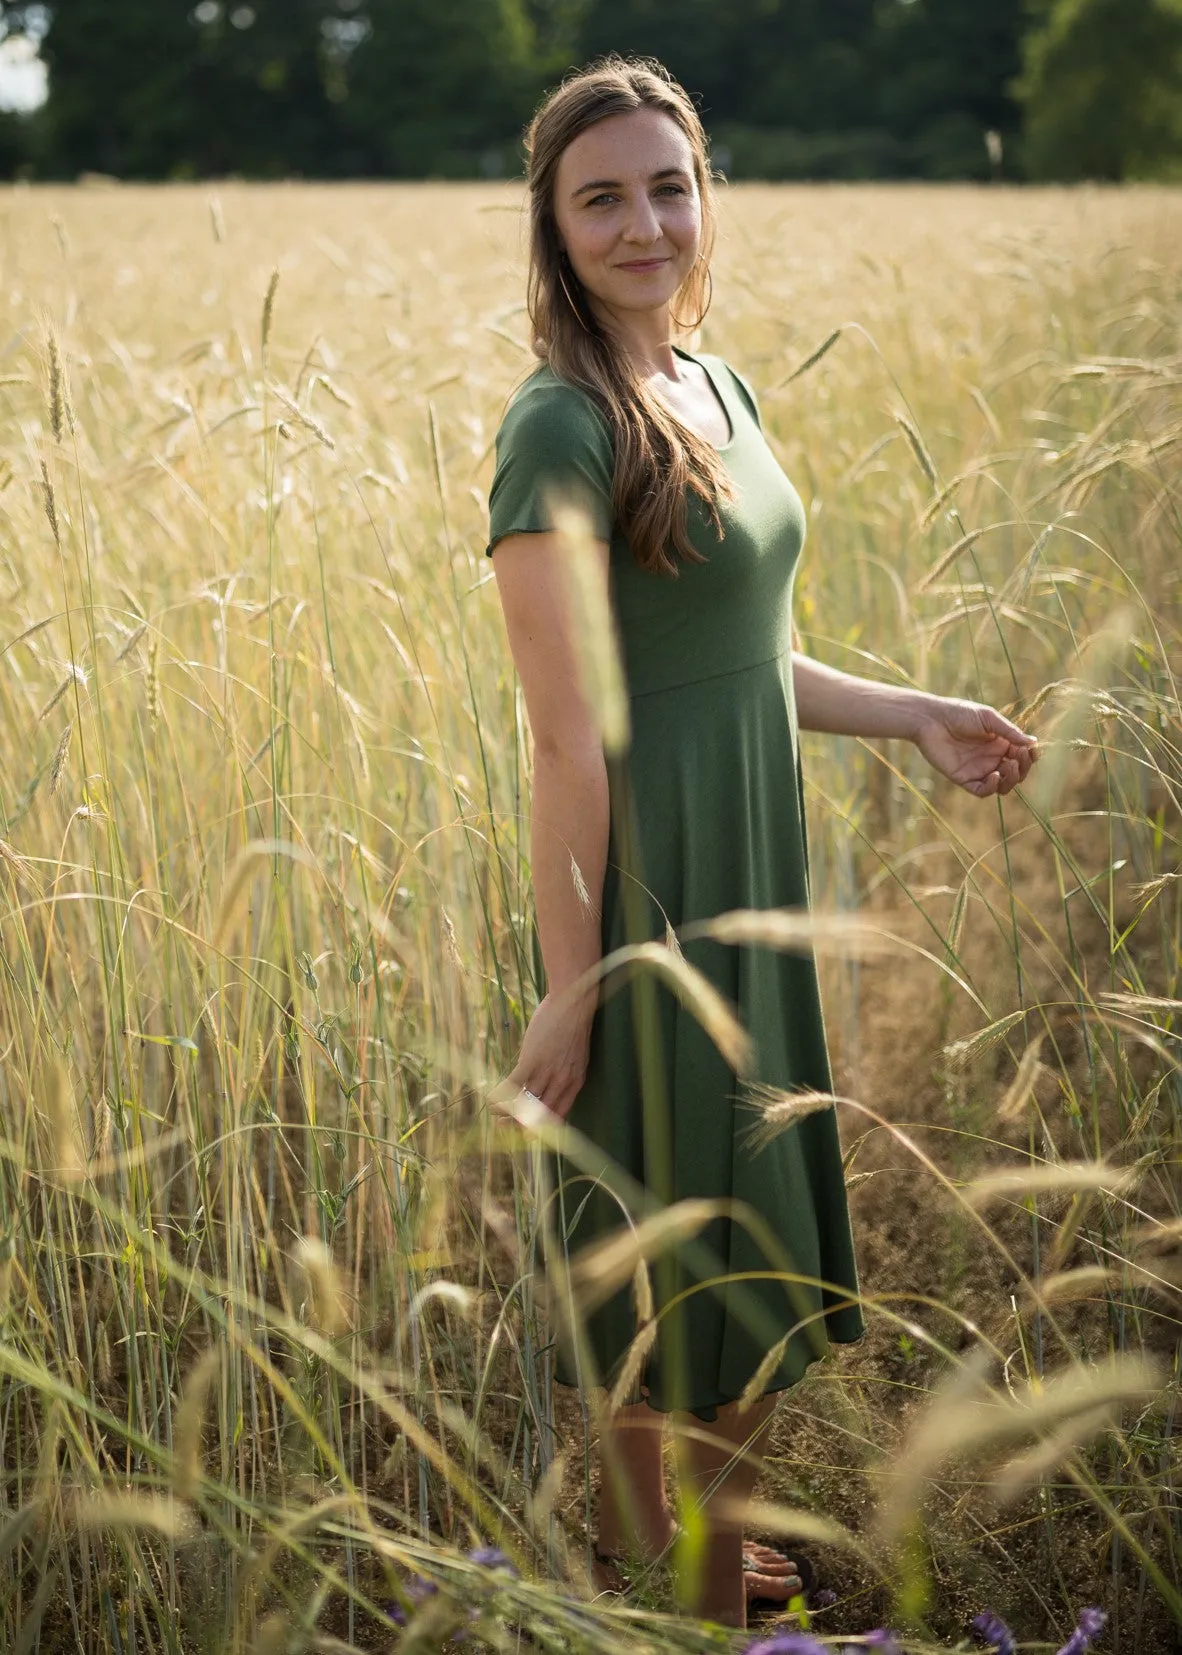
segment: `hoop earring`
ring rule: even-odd
[[[691,323],[680,323],[686,332],[694,332],[701,326],[711,306],[713,294],[712,270],[707,265],[706,276],[706,294],[705,301],[696,320]]]
[[[583,318],[579,308],[572,297],[566,283],[562,265],[561,257],[558,266],[558,276],[562,289],[570,307],[583,330],[587,333],[591,332]]]

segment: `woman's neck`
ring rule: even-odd
[[[593,303],[597,320],[616,340],[627,354],[640,377],[646,379],[660,375],[672,380],[679,379],[679,363],[674,347],[674,329],[668,306],[650,311],[615,311]]]

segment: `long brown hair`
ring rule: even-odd
[[[734,492],[715,448],[679,419],[638,373],[625,350],[598,324],[583,288],[562,251],[553,205],[556,170],[562,153],[578,135],[599,120],[649,107],[670,116],[689,140],[702,215],[703,236],[699,256],[670,309],[674,325],[684,337],[700,324],[708,302],[709,260],[717,230],[705,133],[690,97],[655,60],[612,56],[596,61],[565,80],[541,105],[526,131],[527,178],[530,194],[530,250],[528,305],[536,351],[559,377],[586,390],[605,415],[614,441],[613,510],[639,565],[646,570],[677,576],[679,560],[703,562],[688,534],[688,494],[699,496],[720,533],[718,502]]]

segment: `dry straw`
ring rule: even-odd
[[[1044,1037],[1040,1034],[1026,1048],[1022,1055],[1015,1075],[999,1102],[997,1111],[999,1120],[1009,1123],[1023,1116],[1041,1075],[1046,1072],[1040,1060],[1040,1054]]]
[[[749,1068],[752,1056],[751,1040],[731,1005],[706,976],[689,962],[679,950],[671,949],[663,943],[651,942],[622,947],[605,956],[598,966],[586,975],[591,979],[602,976],[607,990],[618,988],[621,981],[638,969],[650,971],[697,1020],[727,1060],[730,1067],[741,1075]],[[571,994],[575,993],[585,984],[576,984]]]
[[[920,1414],[900,1448],[889,1493],[878,1512],[878,1532],[889,1544],[897,1541],[912,1524],[928,1484],[951,1462],[974,1465],[980,1477],[983,1465],[1011,1454],[1016,1445],[1034,1438],[1041,1444],[1083,1441],[1126,1404],[1141,1404],[1159,1391],[1163,1378],[1158,1364],[1145,1356],[1114,1355],[1090,1368],[1074,1367],[1001,1396],[984,1386],[985,1357],[979,1352],[954,1370],[947,1383]]]
[[[304,1236],[297,1245],[295,1252],[296,1260],[304,1274],[309,1293],[307,1305],[309,1321],[314,1328],[330,1337],[343,1333],[350,1326],[345,1288],[336,1264],[324,1242],[318,1236]]]
[[[183,1504],[169,1496],[104,1491],[79,1498],[74,1504],[71,1514],[74,1527],[83,1534],[111,1530],[149,1531],[177,1543],[193,1539],[198,1531],[192,1514]]]
[[[693,1238],[710,1222],[729,1213],[730,1203],[693,1199],[681,1201],[583,1250],[570,1264],[570,1281],[583,1314],[589,1314],[635,1277],[638,1267],[652,1258]]]
[[[684,925],[681,929],[682,943],[702,937],[726,944],[761,947],[783,952],[806,954],[830,949],[843,955],[870,958],[891,952],[898,945],[896,940],[879,928],[854,916],[816,910],[780,908],[733,910],[711,919]]]
[[[211,1390],[219,1369],[221,1358],[217,1347],[212,1347],[201,1355],[187,1377],[173,1422],[173,1489],[180,1498],[190,1500],[197,1497],[201,1485],[203,1456],[202,1452],[204,1424],[210,1403]]]
[[[1114,1196],[1127,1193],[1136,1186],[1140,1176],[1135,1168],[1116,1168],[1104,1162],[1083,1161],[1044,1165],[1029,1164],[1003,1169],[972,1180],[962,1188],[963,1197],[971,1206],[982,1207],[1001,1199],[1018,1199],[1034,1195],[1095,1190]]]
[[[745,1503],[735,1501],[723,1494],[716,1500],[720,1515],[751,1530],[803,1542],[832,1547],[859,1557],[877,1574],[878,1570],[872,1549],[857,1535],[844,1525],[808,1507],[791,1507],[765,1500],[752,1500]]]

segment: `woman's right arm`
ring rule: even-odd
[[[584,693],[578,664],[577,617],[571,613],[562,542],[551,532],[509,534],[497,542],[493,562],[512,655],[522,687],[535,749],[531,811],[531,856],[534,903],[548,991],[530,1021],[509,1082],[537,1096],[555,1115],[566,1116],[585,1078],[597,987],[572,1000],[566,992],[601,956],[600,912],[609,838],[608,780],[598,721]],[[596,571],[608,587],[608,544],[596,540]]]

